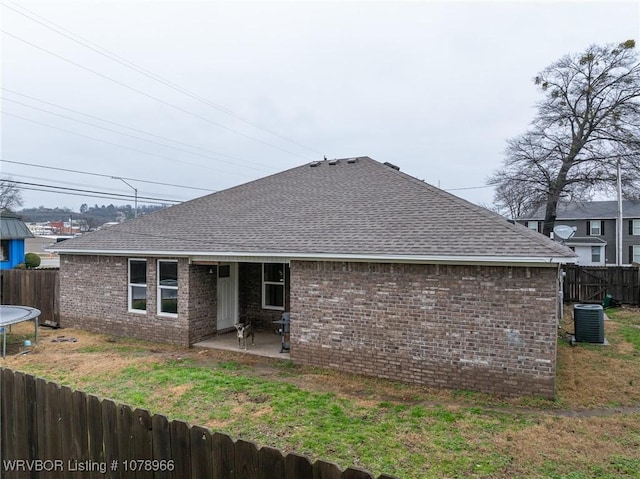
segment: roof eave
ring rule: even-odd
[[[482,255],[438,255],[374,254],[323,253],[277,252],[204,252],[200,251],[124,250],[56,249],[51,247],[47,251],[56,252],[60,254],[141,257],[186,257],[193,261],[239,261],[260,258],[278,259],[288,263],[293,260],[312,261],[329,261],[407,263],[440,264],[491,265],[551,266],[559,264],[576,263],[578,257],[557,255],[541,256],[504,256]]]

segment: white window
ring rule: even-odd
[[[590,225],[589,234],[591,236],[598,236],[602,235],[602,221],[597,220],[599,221],[590,221]]]
[[[174,316],[178,314],[178,264],[176,260],[158,260],[158,269],[157,273],[158,277],[158,290],[157,299],[158,305],[158,314]]]
[[[599,246],[592,246],[591,249],[591,262],[594,263],[600,263],[601,261],[601,247]]]
[[[633,219],[635,220],[631,220],[632,224],[631,232],[630,233],[635,236],[640,236],[640,219]]]
[[[633,255],[632,262],[639,263],[640,263],[640,245],[635,245],[632,247],[632,251]]]
[[[147,261],[143,259],[129,259],[128,266],[128,309],[130,312],[145,313],[147,308]]]
[[[527,225],[528,228],[539,232],[540,231],[539,224],[541,222],[537,221],[529,221],[528,220]]]
[[[263,282],[262,295],[263,300],[262,308],[267,309],[284,310],[285,306],[285,264],[279,263],[263,263]]]

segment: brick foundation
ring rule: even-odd
[[[474,390],[505,395],[535,395],[550,398],[554,396],[557,326],[556,309],[557,305],[556,268],[546,268],[314,262],[291,262],[291,357],[294,362],[332,368],[389,379],[440,387]]]

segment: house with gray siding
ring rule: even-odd
[[[600,266],[617,265],[617,239],[618,201],[591,201],[589,202],[573,202],[559,203],[558,208],[556,225],[566,225],[573,228],[575,232],[571,238],[564,240],[556,236],[556,240],[563,243],[575,251],[579,258],[578,263],[582,265],[595,265]],[[623,200],[622,205],[622,265],[629,265],[633,262],[640,263],[640,201]],[[546,210],[542,207],[517,219],[518,222],[536,231],[541,232]]]
[[[507,395],[554,396],[560,264],[575,261],[575,254],[565,246],[404,173],[396,166],[362,157],[313,162],[162,210],[100,231],[88,233],[55,246],[60,255],[61,325],[188,346],[232,329],[237,321],[250,321],[255,327],[271,330],[284,311],[291,314],[290,357],[293,362],[431,386],[474,390]]]

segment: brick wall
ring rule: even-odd
[[[324,262],[295,262],[291,262],[291,357],[293,362],[334,368],[384,378],[441,387],[474,390],[507,395],[536,395],[550,398],[554,396],[557,327],[556,308],[556,268],[497,267]]]
[[[186,305],[189,323],[189,345],[211,337],[216,334],[217,294],[217,274],[216,267],[201,265],[189,265],[188,270],[189,274],[188,279],[186,297]]]
[[[215,327],[216,302],[215,275],[209,275],[207,267],[190,265],[185,258],[178,259],[178,317],[157,315],[157,258],[139,258],[147,260],[147,313],[133,313],[128,311],[128,257],[61,255],[60,276],[60,308],[61,326],[79,328],[102,333],[154,341],[169,342],[187,346],[193,342],[212,335]]]
[[[273,328],[272,321],[281,319],[282,311],[262,308],[262,263],[241,263],[239,266],[239,313],[241,321],[248,319],[256,329],[268,330],[269,331]],[[289,306],[289,274],[287,269],[285,276],[285,311]]]

